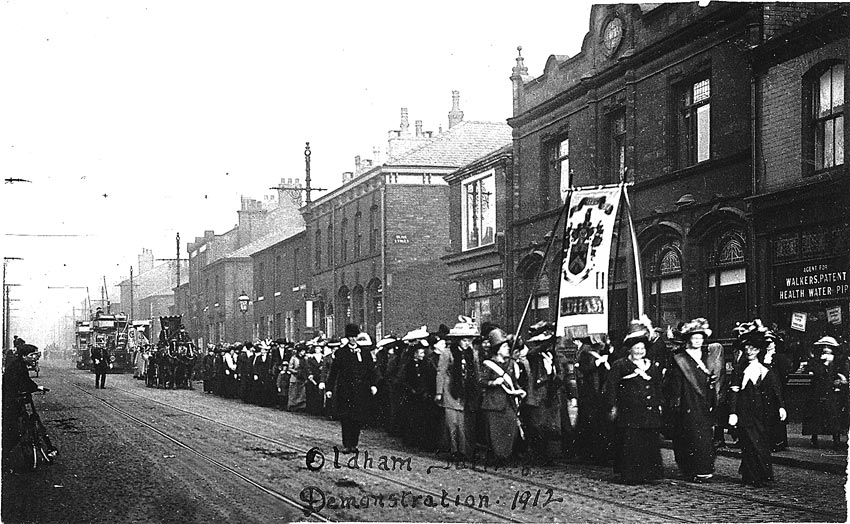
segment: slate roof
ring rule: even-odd
[[[511,143],[512,139],[511,128],[504,122],[463,121],[450,129],[437,136],[425,145],[396,157],[388,159],[385,166],[410,166],[461,167],[493,151]]]
[[[257,252],[261,251],[268,248],[305,230],[305,226],[302,220],[300,223],[279,223],[276,230],[248,244],[237,250],[230,253],[222,258],[236,258],[249,257]]]

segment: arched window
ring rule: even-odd
[[[347,261],[348,242],[347,233],[348,226],[348,222],[347,218],[343,218],[340,225],[340,260],[343,262]]]
[[[679,240],[663,239],[654,244],[649,251],[649,258],[645,261],[647,285],[648,289],[647,298],[647,313],[656,325],[662,327],[671,326],[675,328],[682,319],[682,267],[681,244]]]
[[[804,76],[803,103],[803,174],[810,174],[844,164],[844,115],[846,106],[845,83],[845,63],[834,61],[816,65]]]
[[[736,322],[744,321],[747,316],[747,300],[745,243],[742,232],[731,231],[714,237],[708,247],[708,258],[707,263],[708,319],[720,337],[729,336]]]

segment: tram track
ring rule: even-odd
[[[303,512],[303,516],[319,522],[334,522],[330,519],[313,511],[308,507],[276,490],[259,483],[229,466],[173,436],[161,430],[153,425],[130,413],[111,402],[95,395],[90,391],[77,384],[73,384],[74,387],[124,417],[136,423],[157,434],[181,448],[193,454],[197,457],[213,465],[219,469],[247,483],[288,506]]]
[[[550,489],[559,493],[567,493],[570,497],[587,499],[596,502],[618,507],[664,521],[691,521],[675,515],[643,508],[609,497],[594,494],[573,491],[570,487],[519,476],[501,471],[470,465],[468,471],[546,490]],[[674,479],[666,479],[665,482],[682,490],[711,494],[725,499],[732,498],[740,501],[757,504],[772,508],[797,511],[808,514],[826,517],[832,520],[843,519],[844,515],[834,511],[798,504],[790,503],[716,489],[706,485],[694,484]],[[181,408],[124,388],[116,388],[127,394],[206,421],[298,453],[306,454],[309,450],[269,436],[259,434],[227,423],[193,411]],[[363,469],[345,470],[353,474],[361,474],[402,486],[415,491],[439,496],[439,494],[420,485],[416,485],[372,471]],[[513,516],[507,516],[491,510],[473,507],[469,508],[499,519],[514,522],[526,522]],[[334,444],[332,440],[319,438],[314,441],[332,448]],[[290,420],[290,427],[298,428],[299,424],[292,425]],[[76,387],[101,400],[84,389]],[[152,427],[142,420],[145,427]],[[306,428],[300,428],[306,433]],[[569,464],[559,464],[565,466]]]
[[[586,499],[618,507],[663,521],[672,522],[689,522],[690,520],[675,515],[633,506],[608,497],[599,496],[588,493],[579,493],[571,490],[563,485],[559,486],[476,466],[467,466],[467,471],[499,478],[523,485],[560,493],[565,493],[572,497]],[[283,448],[306,455],[311,449],[293,445],[271,437],[253,432],[215,419],[202,414],[174,406],[169,404],[123,388],[119,388],[122,392],[218,425],[270,443]],[[386,476],[371,470],[363,469],[347,469],[347,473],[358,473],[378,479],[385,482],[393,483],[418,492],[426,493],[439,498],[441,494],[435,491],[398,479]],[[485,508],[471,507],[470,509],[511,522],[536,522],[540,519],[523,520],[511,515],[505,515]],[[316,444],[326,444],[329,450],[334,446],[334,442],[326,439],[316,439]]]

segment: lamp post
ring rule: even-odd
[[[3,257],[2,286],[3,327],[2,338],[2,343],[3,349],[9,348],[9,338],[11,330],[9,324],[10,320],[9,307],[9,298],[6,280],[6,267],[9,260],[24,260],[19,257]]]
[[[241,311],[243,318],[243,336],[245,329],[246,315],[248,307],[250,301],[250,297],[243,291],[241,295],[238,297],[239,309]]]

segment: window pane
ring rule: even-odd
[[[661,326],[677,326],[681,319],[681,293],[665,293],[661,295],[661,308],[662,312],[661,317]]]
[[[710,104],[707,104],[697,109],[697,146],[696,150],[697,156],[696,160],[699,162],[704,161],[709,159],[710,131]]]
[[[707,99],[710,97],[710,83],[709,78],[701,81],[694,84],[694,96],[693,101],[695,104]]]
[[[820,117],[828,115],[831,109],[831,97],[832,85],[831,76],[832,70],[830,69],[822,74],[819,80],[819,85],[818,102],[815,113],[816,117]]]
[[[674,277],[672,278],[667,278],[661,279],[660,284],[660,289],[662,294],[669,293],[680,293],[682,290],[682,277]]]
[[[844,135],[843,131],[844,127],[843,119],[844,121],[843,115],[834,120],[835,122],[835,128],[839,131],[835,133],[835,165],[844,165]]]
[[[833,110],[839,109],[844,103],[844,64],[840,64],[833,67],[832,84],[832,106]]]
[[[721,271],[720,276],[720,285],[723,286],[742,284],[746,283],[746,272],[745,268],[737,268],[733,269],[729,269]]]
[[[481,245],[492,244],[494,239],[496,223],[495,218],[495,177],[489,176],[480,181],[482,186],[481,193]]]
[[[823,154],[824,150],[824,122],[817,122],[815,128],[815,169],[818,170],[824,168],[824,158]]]
[[[823,167],[826,168],[834,166],[834,129],[835,119],[824,122],[824,163]]]

